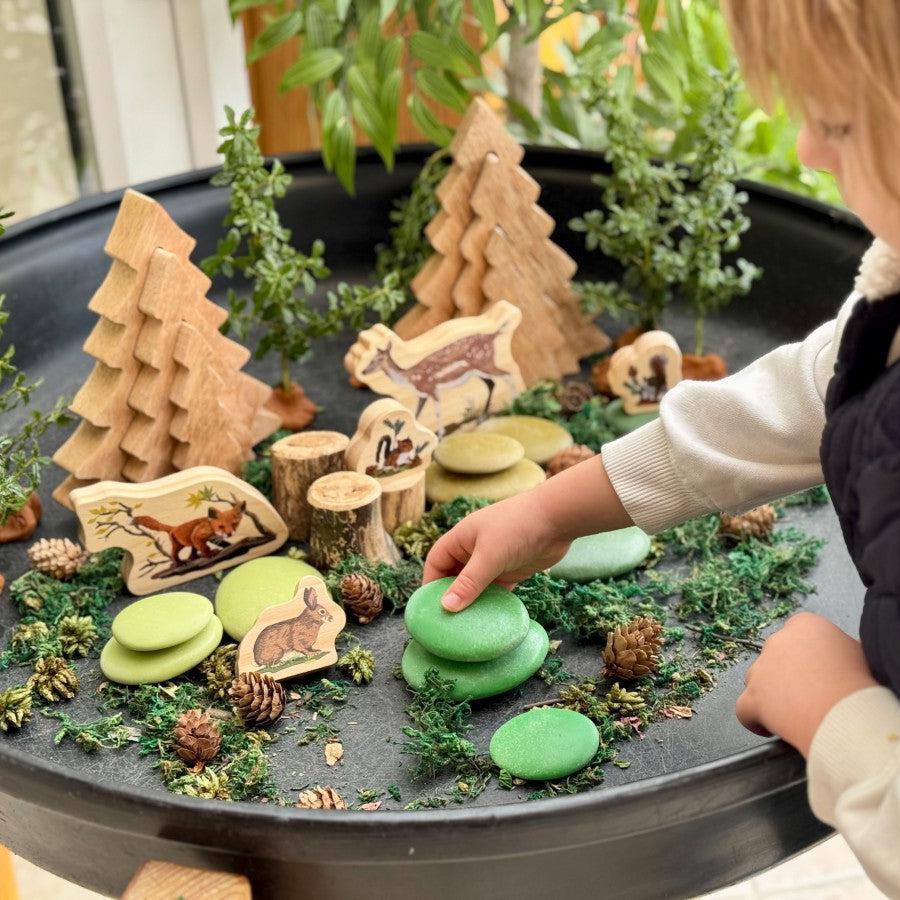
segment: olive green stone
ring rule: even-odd
[[[644,425],[657,419],[659,415],[658,411],[633,414],[629,414],[624,411],[621,397],[611,401],[605,408],[606,415],[609,426],[617,435],[623,435],[631,432]]]
[[[549,461],[555,454],[573,444],[573,438],[567,430],[555,422],[535,416],[512,415],[495,417],[487,420],[477,427],[479,431],[502,434],[513,438],[523,445],[526,458],[542,465]]]
[[[513,689],[531,677],[542,665],[549,649],[549,638],[543,627],[532,619],[524,640],[513,650],[495,659],[483,662],[462,662],[443,659],[432,654],[414,640],[408,644],[402,658],[401,667],[404,678],[415,691],[424,687],[426,672],[434,667],[443,678],[453,680],[454,684],[450,695],[453,700],[475,700],[500,694]]]
[[[620,575],[633,570],[645,560],[651,549],[651,538],[637,526],[623,529],[580,537],[573,542],[565,556],[548,571],[551,577],[568,581],[583,582]]]
[[[441,605],[441,598],[455,579],[446,577],[421,586],[411,595],[405,610],[405,624],[412,637],[428,651],[441,658],[466,662],[493,660],[511,651],[522,642],[528,630],[530,619],[522,601],[511,592],[496,585],[491,585],[469,606],[460,612],[448,612]]]
[[[100,659],[101,671],[108,680],[127,685],[164,682],[186,672],[208,657],[221,641],[223,630],[219,619],[213,615],[201,632],[183,643],[160,650],[141,652],[129,649],[120,644],[115,637],[111,638],[104,647]]]
[[[548,780],[566,777],[585,767],[593,758],[599,748],[599,734],[596,726],[589,718],[575,711],[551,707],[541,707],[521,714],[503,724],[492,736],[489,747],[490,756],[496,765],[516,777],[534,781]]]
[[[438,463],[434,461],[426,471],[426,496],[432,502],[448,502],[460,496],[480,497],[493,501],[499,501],[531,489],[544,481],[546,477],[542,467],[527,459],[523,459],[501,472],[485,475],[467,475],[450,472]]]
[[[231,570],[222,580],[216,592],[215,611],[228,635],[239,642],[252,628],[263,609],[292,600],[301,577],[309,575],[321,577],[320,573],[307,563],[284,556],[268,556],[249,561]]]
[[[213,614],[213,606],[205,596],[189,592],[173,592],[146,597],[136,601],[121,611],[112,622],[112,635],[124,647],[137,651],[151,651],[163,649],[183,643],[198,634],[208,623]]]
[[[497,473],[509,468],[521,460],[524,455],[524,449],[521,443],[511,437],[497,433],[475,431],[454,434],[444,439],[434,451],[434,459],[445,469],[454,473],[476,475]]]

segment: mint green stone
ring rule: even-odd
[[[651,538],[639,528],[633,527],[576,538],[564,557],[548,570],[551,577],[567,581],[584,582],[621,575],[634,569],[645,560],[651,550]]]
[[[183,643],[201,632],[213,616],[213,604],[204,596],[188,592],[172,592],[142,598],[131,604],[120,612],[112,621],[112,634],[119,644],[132,650],[145,652],[163,649]]]
[[[221,621],[225,631],[231,638],[240,641],[250,630],[263,610],[271,606],[283,603],[292,599],[300,579],[308,575],[322,577],[320,572],[305,562],[285,556],[268,556],[249,561],[231,570],[222,580],[216,592],[215,611]]]
[[[573,443],[572,435],[560,425],[549,420],[534,416],[520,415],[510,415],[491,418],[478,425],[477,431],[503,434],[516,440],[524,447],[525,457],[540,465],[545,464],[557,453]]]
[[[489,747],[490,756],[496,765],[516,777],[533,781],[551,780],[566,777],[585,767],[593,758],[599,748],[599,734],[596,726],[589,718],[575,711],[543,706],[521,714],[503,724],[492,736]]]
[[[114,637],[107,642],[101,654],[100,665],[103,675],[110,681],[128,685],[163,682],[185,673],[201,662],[214,651],[222,639],[223,629],[220,620],[213,615],[201,632],[183,643],[165,649],[143,652],[132,650],[125,647]]]
[[[466,662],[478,662],[495,659],[511,651],[523,641],[529,628],[529,616],[522,601],[509,591],[496,585],[491,585],[468,607],[460,612],[452,613],[443,609],[440,601],[454,579],[448,576],[417,588],[410,598],[405,610],[405,624],[411,636],[429,652],[444,659]]]
[[[432,668],[436,669],[442,677],[455,681],[450,697],[455,700],[475,700],[500,694],[513,689],[531,677],[543,664],[549,649],[549,639],[544,627],[532,620],[524,640],[510,652],[493,660],[469,663],[443,659],[430,653],[414,640],[407,645],[401,661],[402,674],[409,685],[415,690],[421,689],[425,682],[425,673]]]
[[[447,471],[460,474],[475,475],[493,474],[508,469],[522,459],[525,453],[523,445],[513,438],[503,434],[478,431],[471,432],[457,432],[445,438],[439,443],[434,452],[434,459]]]
[[[658,411],[634,414],[628,414],[624,411],[621,397],[613,400],[606,406],[605,411],[608,423],[613,431],[618,435],[623,435],[631,432],[644,425],[657,419],[659,415]]]

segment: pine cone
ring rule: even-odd
[[[71,700],[78,691],[78,679],[76,673],[62,657],[56,656],[41,657],[34,663],[34,674],[29,678],[27,683],[31,690],[49,702],[57,702],[63,700]]]
[[[560,451],[551,458],[547,464],[546,469],[549,476],[555,475],[579,463],[596,455],[595,452],[585,445],[581,444],[574,444]]]
[[[659,651],[662,641],[662,624],[651,616],[637,617],[624,626],[620,625],[608,633],[606,646],[603,652],[603,657],[605,664],[605,675],[610,678],[629,680],[643,677],[657,670],[659,663]]]
[[[323,786],[317,786],[300,792],[296,806],[307,809],[328,809],[347,810],[348,806],[341,796],[332,788]]]
[[[213,699],[224,700],[228,695],[228,690],[236,676],[235,665],[237,649],[237,644],[230,643],[219,647],[205,660],[200,665],[200,671],[206,677],[207,691]]]
[[[32,696],[30,687],[26,685],[20,685],[0,692],[0,730],[5,732],[11,729],[17,730],[27,721],[31,718],[32,708]]]
[[[218,725],[213,721],[207,711],[198,709],[190,709],[181,714],[173,730],[174,750],[178,757],[190,767],[189,771],[193,773],[201,772],[207,762],[214,758],[220,749],[221,735]]]
[[[617,716],[627,716],[632,715],[644,709],[646,705],[645,701],[640,693],[622,688],[617,682],[611,686],[603,701],[610,713]]]
[[[345,605],[354,615],[360,624],[368,624],[380,615],[383,609],[383,594],[381,589],[375,581],[366,575],[354,573],[344,576],[340,583],[341,596]]]
[[[746,513],[734,516],[724,513],[720,514],[720,533],[739,539],[744,539],[752,536],[760,539],[768,537],[772,533],[777,516],[775,508],[770,504],[766,504],[753,509]]]
[[[85,657],[89,654],[97,638],[98,634],[94,620],[89,616],[70,615],[61,619],[58,626],[58,636],[63,654],[68,657],[80,656]]]
[[[73,577],[88,558],[89,554],[77,542],[73,542],[66,538],[42,538],[28,549],[27,554],[33,568],[58,580],[67,580]]]
[[[285,694],[284,687],[270,675],[256,672],[247,672],[235,678],[228,690],[234,712],[246,726],[263,726],[273,723],[279,719],[285,709]]]
[[[572,381],[560,387],[557,393],[557,398],[565,415],[570,416],[578,413],[589,399],[594,396],[595,392],[591,385],[585,382],[577,381]]]

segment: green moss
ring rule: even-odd
[[[489,505],[490,501],[484,498],[463,496],[442,504],[436,504],[417,522],[402,523],[394,532],[393,537],[399,549],[408,556],[423,560],[439,537],[472,512]]]
[[[243,479],[254,487],[271,501],[272,495],[272,470],[270,449],[272,444],[294,432],[286,429],[279,429],[268,438],[263,441],[254,448],[256,458],[245,463],[243,469]]]
[[[329,574],[326,579],[329,590],[333,596],[340,596],[339,586],[340,580],[344,575],[356,573],[366,575],[376,582],[382,591],[386,603],[396,609],[402,609],[413,592],[421,585],[422,573],[422,562],[415,560],[401,560],[395,567],[382,562],[373,563],[360,556],[351,554],[343,559]]]
[[[372,652],[357,646],[350,649],[338,659],[336,666],[339,670],[347,674],[356,685],[369,684],[374,677],[375,665],[375,658]]]
[[[94,721],[79,723],[62,711],[45,709],[43,715],[58,719],[61,724],[54,737],[54,744],[58,745],[67,739],[71,739],[86,752],[91,753],[101,749],[120,749],[130,742],[138,741],[139,730],[123,723],[121,714],[98,718]]]

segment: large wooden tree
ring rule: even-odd
[[[486,102],[478,98],[470,106],[451,143],[452,167],[436,191],[442,207],[425,231],[435,251],[411,284],[418,303],[398,321],[394,331],[408,340],[453,317],[477,315],[501,299],[519,306],[524,316],[513,340],[513,353],[527,384],[579,371],[579,358],[608,348],[609,338],[580,311],[578,298],[570,285],[577,266],[550,238],[555,222],[538,204],[540,187],[520,166],[524,152]]]
[[[105,248],[112,261],[108,275],[88,305],[100,318],[83,347],[97,362],[70,407],[82,419],[74,433],[53,458],[69,474],[53,495],[68,507],[70,490],[102,480],[149,481],[185,467],[185,459],[239,472],[241,460],[252,457],[252,445],[278,428],[278,417],[262,408],[270,389],[241,371],[250,352],[218,332],[227,313],[205,297],[211,282],[188,260],[195,241],[178,227],[157,202],[132,190],[126,192]],[[204,390],[192,389],[186,411],[179,403],[179,374],[195,366]],[[205,416],[202,442],[195,427],[185,431],[185,414],[191,411],[195,423],[199,413],[192,406],[214,409],[215,416]],[[175,352],[185,328],[195,331],[194,356]],[[194,436],[191,454],[183,449],[187,432]]]

